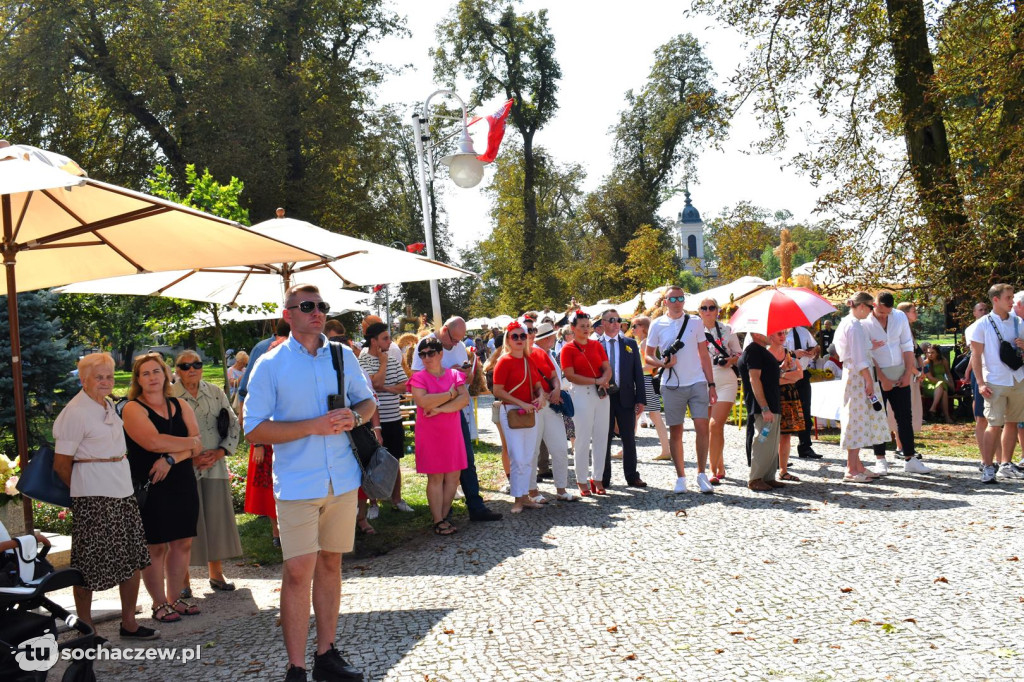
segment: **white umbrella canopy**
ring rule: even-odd
[[[148,294],[225,304],[252,305],[281,302],[285,289],[294,284],[314,284],[324,292],[335,291],[346,286],[358,286],[474,276],[470,271],[367,241],[330,232],[304,221],[278,217],[250,227],[256,233],[325,254],[319,258],[294,261],[272,261],[244,267],[195,268],[170,272],[95,280],[61,288],[62,293]]]
[[[307,251],[250,231],[239,224],[157,198],[84,177],[84,171],[66,157],[27,146],[10,145],[0,141],[0,220],[3,232],[0,247],[4,260],[11,344],[17,443],[22,467],[27,464],[27,425],[16,293],[114,275],[152,271],[292,259],[297,260],[322,257],[320,250]],[[33,528],[30,501],[25,499],[26,528]]]
[[[714,299],[721,307],[728,305],[730,301],[737,302],[749,295],[771,285],[771,282],[755,276],[743,276],[727,284],[718,286],[698,293],[686,295],[685,310],[692,312],[697,312],[701,300],[708,298]]]
[[[237,309],[219,313],[216,320],[210,312],[200,312],[184,324],[186,328],[195,330],[213,327],[219,324],[265,320],[274,320],[282,318],[282,308],[280,304],[269,310],[258,310],[254,312],[245,312]],[[333,316],[355,311],[364,312],[371,310],[371,305],[362,292],[341,289],[331,292],[321,292],[322,298],[331,305],[330,315]]]

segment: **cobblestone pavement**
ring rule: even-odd
[[[492,524],[464,524],[453,538],[425,536],[382,558],[345,562],[338,647],[373,680],[415,681],[434,680],[920,680],[1024,678],[1024,589],[1021,585],[1022,483],[980,486],[974,461],[931,460],[938,473],[928,476],[895,475],[871,485],[843,484],[839,448],[818,444],[825,461],[794,460],[792,471],[804,480],[769,495],[746,490],[741,431],[728,428],[726,458],[730,478],[714,495],[670,494],[674,475],[670,463],[650,461],[659,450],[653,430],[640,431],[641,476],[652,486],[643,491],[623,487],[619,462],[608,497],[548,505]],[[279,566],[239,578],[237,593],[212,595],[196,622],[162,626],[165,646],[204,647],[199,662],[100,663],[100,680],[283,680],[286,658],[276,618]],[[491,492],[494,508],[507,512],[511,499]],[[686,464],[693,465],[693,433],[686,433]],[[100,628],[117,645],[115,623]],[[482,437],[494,436],[482,423]]]

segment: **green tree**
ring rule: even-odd
[[[643,224],[635,231],[634,236],[626,245],[626,257],[623,269],[623,273],[632,290],[636,292],[648,291],[669,283],[677,273],[675,254],[664,231],[651,225]]]
[[[552,117],[559,107],[556,96],[561,71],[554,53],[555,41],[548,24],[546,10],[517,14],[512,3],[499,7],[485,0],[460,0],[451,13],[437,28],[439,47],[432,50],[435,74],[439,80],[453,86],[457,76],[464,76],[474,83],[472,101],[482,102],[500,94],[513,100],[509,121],[520,137],[523,160],[521,181],[522,213],[519,269],[523,276],[536,282],[545,279],[545,273],[536,271],[539,246],[539,210],[536,189],[540,162],[535,147],[535,135]]]
[[[655,50],[655,61],[647,81],[639,92],[628,90],[625,96],[626,104],[614,129],[614,168],[599,189],[588,197],[586,210],[588,218],[609,241],[616,253],[616,262],[624,262],[627,257],[626,247],[640,224],[659,226],[658,210],[663,202],[674,193],[673,182],[680,170],[691,169],[698,148],[723,137],[727,126],[726,112],[711,81],[714,73],[696,38],[690,34],[680,34]]]
[[[77,381],[71,374],[76,358],[68,348],[67,338],[63,334],[56,307],[56,295],[48,291],[18,294],[19,323],[22,355],[23,386],[25,391],[29,436],[29,448],[47,438],[48,429],[59,408],[71,397],[77,386]],[[0,447],[6,456],[13,459],[16,455],[14,386],[11,368],[11,353],[10,332],[6,297],[0,297]]]
[[[88,0],[32,4],[0,1],[0,16],[7,39],[0,46],[0,65],[7,77],[0,102],[0,123],[13,139],[59,150],[76,159],[92,176],[139,188],[155,163],[165,163],[179,191],[185,188],[187,164],[208,168],[216,177],[238,175],[249,189],[243,203],[257,216],[271,216],[275,207],[351,235],[374,229],[377,210],[374,155],[363,153],[376,143],[374,132],[363,129],[363,112],[372,108],[372,91],[385,70],[369,58],[370,47],[380,38],[404,31],[402,20],[383,1],[291,0],[270,3],[136,0],[109,4]]]
[[[697,0],[695,10],[714,15],[739,30],[751,41],[749,57],[734,79],[737,105],[750,97],[770,133],[763,147],[781,150],[788,138],[800,103],[812,104],[823,123],[810,137],[811,149],[793,160],[814,181],[832,186],[819,205],[853,224],[852,229],[834,233],[834,245],[827,253],[832,264],[848,275],[866,272],[876,279],[910,278],[931,294],[966,293],[992,278],[1020,279],[1021,230],[1017,229],[1024,186],[1020,155],[1024,117],[1024,71],[1019,67],[1024,48],[1024,6],[994,0],[928,5],[922,0],[856,0],[840,7],[824,0],[780,0],[752,5],[741,0]]]

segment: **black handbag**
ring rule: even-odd
[[[365,494],[371,499],[385,499],[391,496],[399,471],[399,462],[385,447],[379,444],[369,424],[364,424],[347,432],[356,460],[360,467],[362,474],[361,486]],[[338,393],[344,406],[346,399],[343,360],[341,344],[330,342],[330,350],[333,364],[338,376]]]
[[[47,444],[42,446],[33,454],[24,468],[16,485],[16,489],[27,497],[39,501],[63,507],[71,507],[70,489],[57,474],[54,469],[55,452],[52,447]]]
[[[216,424],[219,436],[222,440],[226,438],[228,434],[230,426],[230,417],[228,408],[221,408],[217,416]]]
[[[1024,360],[1015,345],[1003,339],[994,321],[989,316],[989,321],[993,328],[999,341],[999,356],[1001,361],[1014,372],[1024,366]],[[1015,328],[1017,323],[1015,322]]]
[[[147,500],[149,491],[152,484],[148,478],[143,482],[133,481],[134,494],[140,511],[144,508]]]

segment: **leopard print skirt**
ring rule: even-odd
[[[135,571],[149,566],[151,562],[137,502],[134,494],[123,498],[93,496],[72,498],[72,547],[70,565],[83,573],[86,588],[95,591],[107,590],[129,579]]]

